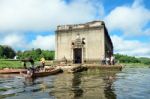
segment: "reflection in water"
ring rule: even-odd
[[[52,95],[58,99],[92,99],[90,98],[97,99],[116,99],[116,95],[115,95],[114,91],[111,86],[112,86],[113,81],[115,80],[115,76],[116,72],[109,72],[97,70],[89,70],[81,73],[69,74],[62,74],[58,76],[55,77],[54,83],[54,87],[50,92],[49,94]]]
[[[72,74],[64,73],[57,75],[45,77],[41,78],[33,79],[30,78],[26,79],[22,77],[17,76],[5,78],[0,78],[0,99],[2,98],[15,99],[39,99],[43,98],[48,99],[92,99],[90,98],[97,99],[116,99],[116,94],[113,92],[115,91],[113,88],[113,83],[116,79],[115,78],[116,72],[103,71],[95,69],[91,70],[89,70],[84,72]]]
[[[25,87],[23,88],[31,87],[31,85],[34,89],[31,90],[31,92],[39,92],[40,91],[45,92],[46,90],[46,89],[50,88],[47,83],[50,83],[45,81],[48,81],[42,78],[38,79],[32,78],[25,78],[25,81],[23,82]],[[38,85],[38,86],[37,87],[37,85]]]
[[[25,86],[31,86],[35,84],[35,79],[31,78],[25,78],[24,82],[23,82]]]
[[[83,91],[80,86],[81,82],[81,74],[71,74],[63,73],[65,74],[61,74],[55,77],[54,83],[54,87],[50,92],[49,94],[54,96],[58,99],[70,99],[80,97],[82,95]]]
[[[73,75],[72,84],[72,90],[74,93],[74,98],[81,97],[83,93],[83,91],[80,86],[81,82],[81,80],[82,74],[80,73],[76,73]]]
[[[6,79],[6,75],[5,78],[0,78],[0,83],[1,81],[0,88],[0,99],[6,98],[11,99],[40,99],[45,97],[46,98],[52,98],[48,95],[48,91],[49,93],[51,86],[52,88],[52,78],[53,78],[52,76],[43,78],[36,79],[32,79],[30,78],[26,79],[23,77],[18,76],[8,77],[8,75]]]
[[[116,94],[114,92],[114,88],[113,90],[112,85],[115,79],[115,75],[113,76],[106,76],[104,80],[106,84],[105,87],[104,91],[105,95],[106,98],[109,99],[116,99]]]
[[[87,70],[89,71],[85,72],[82,80],[83,92],[84,90],[83,97],[81,98],[92,99],[90,98],[97,99],[110,99],[108,93],[105,91],[108,89],[108,85],[111,89],[111,85],[112,83],[107,83],[111,80],[107,78],[112,76],[113,78],[116,72],[102,71],[103,70],[94,69],[90,70]],[[113,91],[110,92],[113,93]],[[113,82],[113,80],[111,81]]]
[[[150,99],[150,79],[149,81],[150,77],[150,68],[146,68],[146,67],[144,68],[124,68],[122,72],[117,74],[117,76],[116,74],[117,79],[114,83],[115,92],[117,95],[117,99],[124,99],[125,96],[126,98],[127,99]]]
[[[0,75],[0,99],[125,99],[123,98],[130,99],[149,99],[150,95],[150,79],[149,81],[150,75],[150,68],[124,68],[123,71],[119,72],[119,73],[111,71],[103,71],[95,69],[86,71],[81,73],[71,74],[65,74],[65,73],[57,75],[40,78],[34,79],[26,79],[17,75]]]

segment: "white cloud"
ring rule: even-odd
[[[3,38],[2,37],[0,43],[4,45],[8,45],[14,48],[14,49],[24,47],[25,41],[25,37],[24,39],[23,35],[17,35],[14,33],[9,35],[8,35]]]
[[[57,25],[62,24],[73,24],[85,22],[95,20],[95,19],[104,17],[104,8],[102,4],[98,3],[99,0],[85,0],[74,0],[69,3],[67,3],[63,0],[0,0],[0,40],[1,38],[0,44],[6,44],[11,46],[16,49],[17,48],[29,49],[34,48],[39,48],[43,49],[54,50],[55,44],[55,37],[56,36],[52,35],[43,36],[39,34],[37,34],[36,38],[31,40],[32,41],[26,41],[28,36],[25,36],[25,32],[29,31],[38,32],[53,30],[55,29]],[[108,28],[108,30],[114,30],[118,29],[123,31],[125,35],[136,35],[143,34],[150,35],[150,28],[145,28],[143,31],[143,29],[150,21],[150,10],[149,10],[142,5],[142,0],[135,0],[133,4],[130,6],[123,6],[117,7],[110,12],[104,19],[106,21],[106,25]],[[119,37],[115,35],[111,37],[114,44],[114,50],[119,53],[138,56],[145,56],[150,57],[150,50],[149,45],[148,43],[144,43],[137,40],[127,40],[122,37]]]
[[[144,43],[137,40],[127,40],[123,38],[116,35],[112,35],[114,36],[111,36],[111,38],[113,42],[115,53],[119,53],[133,56],[137,56],[150,57],[150,50],[149,43]]]
[[[54,48],[54,36],[49,35],[47,36],[42,36],[39,34],[35,34],[38,35],[35,40],[33,38],[29,41],[27,41],[27,39],[25,35],[29,35],[24,33],[30,33],[27,31],[31,31],[35,33],[40,33],[43,31],[53,31],[56,27],[57,25],[62,24],[71,24],[85,22],[93,20],[100,17],[97,16],[103,16],[104,12],[104,8],[103,8],[102,4],[87,0],[74,0],[69,3],[66,3],[65,0],[0,0],[0,40],[1,38],[0,44],[6,44],[11,46],[16,49],[25,49],[34,48],[49,49],[53,50]]]
[[[21,31],[19,32],[26,31],[35,31],[50,30],[56,28],[56,25],[60,24],[77,23],[82,22],[94,20],[97,15],[97,13],[99,13],[104,14],[103,7],[100,3],[98,7],[91,1],[91,2],[87,0],[74,0],[68,4],[63,0],[0,0],[0,33],[6,32],[8,33],[12,31]]]
[[[111,37],[113,42],[114,46],[115,53],[119,53],[133,56],[137,56],[150,57],[150,50],[149,43],[143,42],[139,40],[141,39],[133,40],[130,39],[130,40],[123,38],[125,37],[141,35],[150,35],[150,28],[148,25],[150,22],[150,10],[144,7],[142,0],[134,0],[134,3],[130,6],[123,6],[117,7],[110,12],[105,18],[104,20],[106,21],[106,25],[110,31],[116,30],[120,30],[122,31],[124,35],[120,36],[114,35]]]
[[[147,34],[147,32],[146,32],[148,28],[146,30],[142,29],[148,24],[149,21],[150,23],[150,10],[145,8],[142,4],[142,0],[135,0],[133,4],[131,5],[133,6],[123,6],[117,7],[108,14],[105,18],[106,23],[108,27],[108,29],[113,30],[118,29],[123,31],[125,35],[140,35]],[[150,27],[149,28],[150,30]]]
[[[40,48],[46,50],[54,50],[55,46],[55,36],[53,35],[49,35],[45,36],[39,35],[35,37],[37,38],[30,40],[32,41],[28,41],[28,43],[24,35],[20,34],[21,35],[18,35],[14,33],[15,34],[10,34],[4,37],[3,39],[1,38],[0,44],[4,45],[8,45],[17,50],[22,50],[36,48]]]
[[[44,36],[38,35],[40,36],[37,36],[35,40],[33,40],[29,45],[30,50],[32,48],[40,48],[46,50],[54,50],[55,46],[55,36],[53,35]]]

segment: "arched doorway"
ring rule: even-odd
[[[82,63],[82,48],[74,48],[73,51],[73,58],[75,59],[73,59],[75,64]]]
[[[73,46],[71,47],[73,52],[72,54],[73,56],[73,63],[78,64],[82,63],[84,59],[82,58],[86,57],[84,55],[85,51],[84,48],[85,42],[85,38],[80,38],[80,36],[81,35],[77,34],[77,38],[74,40],[73,40],[71,44]]]

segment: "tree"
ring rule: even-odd
[[[32,50],[34,49],[31,50],[27,50],[23,52],[19,53],[16,54],[18,55],[20,59],[29,58],[27,57],[32,57],[33,59],[38,61],[43,57],[47,60],[53,60],[54,58],[54,53],[56,52],[47,50],[42,50],[39,48],[37,49]]]
[[[40,55],[42,52],[43,51],[39,48],[37,49],[35,49],[36,54]]]
[[[4,56],[3,51],[4,51],[3,46],[0,45],[0,58],[3,58],[3,54]]]
[[[139,63],[148,64],[146,65],[150,64],[150,58],[144,58],[146,57],[141,58],[137,58],[132,56],[123,55],[119,54],[115,54],[116,60],[118,60],[122,63]]]
[[[119,54],[115,54],[116,59],[120,61],[122,63],[140,63],[141,62],[140,59],[136,58],[132,56],[123,55]]]
[[[6,46],[2,45],[4,46],[0,45],[0,58],[7,58],[5,59],[10,58],[15,58],[13,57],[17,54],[16,53],[10,46],[8,46],[4,45]]]

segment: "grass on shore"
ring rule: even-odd
[[[1,58],[0,63],[0,69],[7,68],[13,68],[14,69],[19,68],[23,68],[23,65],[21,61],[17,60],[2,60]],[[126,67],[134,68],[143,67],[150,67],[150,65],[148,65],[140,63],[119,63],[125,66]],[[46,61],[45,65],[53,65],[52,61]],[[35,62],[35,66],[37,66],[41,64],[39,63],[41,62],[37,61]],[[28,67],[32,65],[28,62],[27,65]]]
[[[23,68],[23,63],[21,61],[17,60],[5,60],[1,59],[0,62],[0,69],[7,68],[17,69],[18,68]],[[46,61],[45,65],[52,65],[52,62],[50,61]],[[35,64],[35,66],[37,66],[41,65],[39,61],[36,61]],[[30,67],[32,65],[28,62],[26,63],[27,67]]]
[[[4,60],[0,60],[0,69],[7,68],[14,68],[12,69],[17,68],[22,68],[22,65],[20,61],[12,61],[8,60],[10,61]]]
[[[145,64],[141,63],[120,63],[126,67],[134,68],[137,67],[135,68],[142,67],[150,67],[150,65]]]

